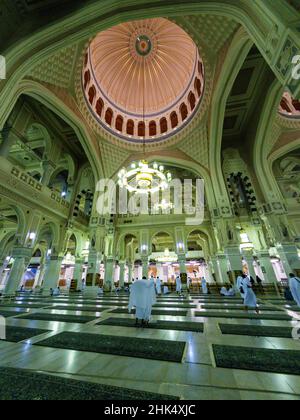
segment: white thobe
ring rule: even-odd
[[[176,292],[179,293],[181,292],[182,288],[181,278],[179,276],[177,277],[176,278]]]
[[[157,294],[161,295],[160,294],[162,293],[161,286],[161,282],[160,278],[157,278],[156,283],[156,290]]]
[[[60,289],[56,288],[55,288],[53,292],[53,296],[59,296],[60,294]]]
[[[238,294],[239,292],[243,300],[245,297],[245,293],[241,293],[241,287],[243,287],[243,279],[240,275],[237,279],[236,284],[236,288],[238,292]]]
[[[245,292],[244,303],[245,306],[251,308],[256,308],[257,306],[257,299],[255,294],[253,290],[251,281],[249,277],[248,277],[244,279],[243,280],[242,286]]]
[[[227,289],[224,287],[222,287],[220,293],[222,296],[227,296],[228,294]]]
[[[155,286],[153,281],[142,280],[138,280],[131,286],[129,304],[129,313],[134,306],[136,309],[136,315],[137,319],[142,320],[149,321],[151,316],[152,307],[156,302]]]
[[[294,277],[289,279],[289,286],[294,300],[300,308],[300,280],[298,277]]]
[[[205,279],[203,279],[201,283],[202,287],[202,293],[204,294],[208,294],[208,290],[207,283]]]

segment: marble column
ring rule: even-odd
[[[222,254],[217,256],[217,262],[218,266],[217,271],[218,271],[219,279],[220,284],[224,284],[228,283],[229,279],[228,274],[229,270],[228,261],[226,256]]]
[[[2,141],[0,147],[0,156],[7,158],[10,152],[10,150],[12,146],[14,143],[13,137],[10,132],[11,128],[12,127],[5,126],[1,132]]]
[[[225,253],[228,259],[230,270],[230,279],[233,285],[234,283],[235,285],[236,279],[242,272],[242,257],[239,246],[231,246],[233,247],[228,247],[225,251]]]
[[[211,259],[211,263],[214,275],[211,277],[213,277],[215,282],[218,283],[223,283],[220,273],[220,271],[218,261],[216,257],[212,257]]]
[[[187,273],[186,262],[186,256],[185,254],[183,255],[178,255],[178,261],[180,268],[180,274],[185,274]]]
[[[7,294],[11,294],[15,293],[18,289],[20,285],[24,275],[26,269],[31,257],[32,253],[32,249],[26,248],[17,248],[13,250],[12,257],[14,261],[7,283],[4,291],[6,295]]]
[[[114,267],[115,263],[114,258],[109,257],[109,258],[106,259],[105,264],[105,268],[104,285],[104,289],[107,291],[112,291],[114,288],[114,281],[113,283],[114,275]]]
[[[88,262],[88,271],[86,281],[86,286],[89,287],[95,287],[96,283],[96,275],[99,274],[100,262],[100,254],[94,249],[90,249],[89,253]]]
[[[120,270],[119,275],[119,286],[120,288],[124,288],[125,280],[125,273],[126,265],[126,261],[122,261],[120,262],[119,263]]]
[[[283,245],[277,247],[277,250],[279,254],[284,268],[287,276],[288,277],[290,273],[291,273],[295,272],[296,276],[300,274],[300,260],[298,254],[298,250],[294,243],[290,244],[281,244]]]
[[[149,272],[149,260],[148,256],[144,256],[143,258],[142,256],[142,276],[148,278]]]
[[[264,251],[261,251],[259,257],[260,266],[264,276],[265,282],[270,284],[274,284],[275,287],[278,294],[280,295],[279,286],[278,288],[278,283],[271,260],[270,255],[268,250]]]
[[[128,282],[129,284],[132,283],[133,274],[134,270],[133,264],[130,261],[128,264]]]
[[[75,266],[73,275],[73,279],[76,281],[77,285],[76,287],[77,291],[78,291],[82,290],[82,286],[83,268],[84,260],[80,258],[79,259],[77,258],[75,262]]]
[[[56,256],[51,256],[49,261],[47,262],[46,267],[43,285],[43,294],[50,294],[50,289],[54,289],[58,286],[59,280],[63,258],[64,257]]]

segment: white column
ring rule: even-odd
[[[229,270],[228,261],[225,255],[218,255],[217,260],[219,277],[220,281],[220,284],[224,284],[228,283],[229,280],[228,273]]]
[[[119,268],[120,266],[119,273],[119,286],[120,288],[124,288],[125,280],[125,273],[126,263],[125,261],[121,261],[120,263],[119,261]]]
[[[43,294],[48,294],[50,293],[50,289],[54,289],[58,286],[59,280],[63,258],[64,257],[55,256],[51,256],[46,266],[46,268],[43,285]]]
[[[142,256],[142,265],[143,263],[142,270],[142,275],[144,278],[144,276],[148,278],[149,270],[149,261],[148,257],[144,256],[143,258]]]
[[[80,258],[81,259],[76,259],[75,264],[74,272],[73,275],[73,279],[76,281],[77,285],[77,291],[78,291],[82,290],[82,286],[83,268],[84,260]]]
[[[261,251],[260,253],[259,260],[260,264],[266,283],[273,284],[275,285],[276,290],[278,294],[280,294],[278,286],[278,283],[276,275],[274,271],[273,265],[271,261],[269,252],[267,250],[265,251]]]
[[[105,269],[104,286],[105,290],[110,291],[114,289],[113,279],[114,273],[114,258],[107,258],[106,262],[105,263]]]
[[[15,293],[18,289],[20,285],[24,275],[27,265],[30,260],[32,254],[32,250],[28,248],[15,248],[12,254],[14,261],[7,283],[4,290],[6,294],[11,294]]]

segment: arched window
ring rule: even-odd
[[[117,131],[122,132],[123,130],[123,123],[124,121],[122,116],[118,115],[116,119],[116,130],[119,130]]]
[[[195,90],[196,90],[199,97],[201,96],[202,90],[202,86],[201,82],[197,77],[195,80],[195,85],[194,83]]]
[[[168,123],[166,118],[165,117],[160,120],[160,124],[161,134],[163,134],[167,132],[168,130]]]
[[[87,70],[84,75],[84,89],[86,89],[89,83],[91,78],[90,72],[91,71]]]
[[[177,127],[179,122],[178,121],[178,116],[176,112],[174,112],[176,111],[172,112],[170,117],[171,121],[171,127],[173,128]]]
[[[126,131],[128,135],[134,135],[134,121],[132,120],[128,120],[127,123],[127,127]]]
[[[145,137],[146,127],[145,128],[145,123],[143,122],[139,122],[138,127],[138,136],[141,137]]]
[[[292,103],[296,111],[300,111],[300,102],[298,100],[294,99],[293,98]]]
[[[105,115],[105,122],[109,125],[111,126],[113,117],[113,111],[109,108],[108,108]]]
[[[86,67],[88,63],[88,53],[86,53],[84,62],[84,66]]]
[[[285,98],[282,98],[281,102],[280,104],[282,109],[287,112],[290,113],[293,111],[291,110],[287,101]]]
[[[102,112],[104,107],[104,103],[102,99],[100,98],[99,98],[96,104],[96,110],[97,114],[101,117],[102,116]]]
[[[186,120],[186,119],[188,116],[188,109],[185,103],[182,103],[180,107],[180,111],[182,119],[182,121]]]
[[[196,100],[195,96],[193,92],[190,92],[188,98],[190,104],[191,110],[194,110],[196,105]]]
[[[199,60],[198,65],[198,71],[201,76],[205,75],[204,74],[203,69],[203,65]]]
[[[157,128],[156,123],[155,121],[151,121],[149,124],[149,132],[150,136],[156,136],[157,134]]]
[[[89,90],[88,94],[89,98],[89,101],[91,105],[93,105],[95,97],[96,97],[96,89],[93,85]]]

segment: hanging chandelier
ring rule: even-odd
[[[119,185],[121,188],[125,188],[131,193],[147,194],[151,194],[159,192],[167,189],[171,180],[172,180],[172,176],[170,172],[166,172],[164,166],[155,163],[151,166],[146,160],[143,160],[139,162],[133,162],[129,169],[124,168],[120,171],[118,175],[119,179]]]

